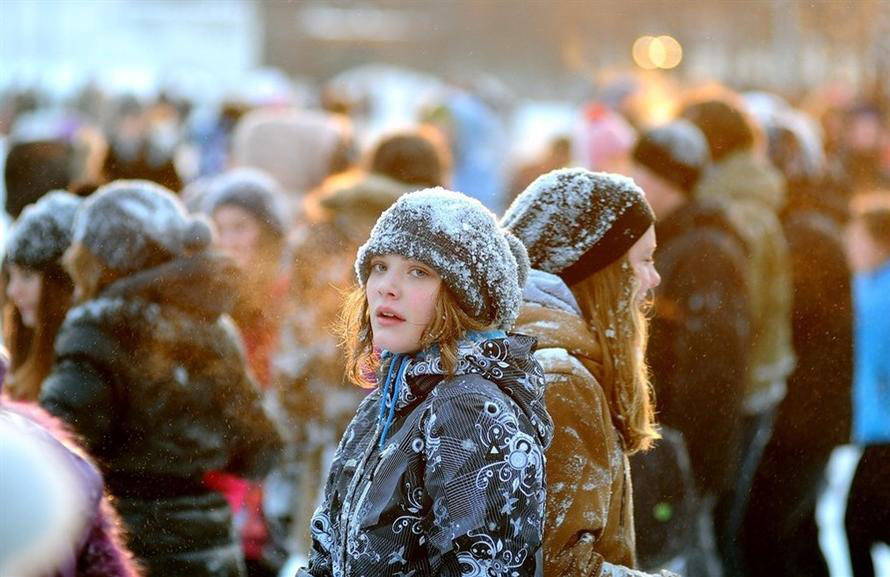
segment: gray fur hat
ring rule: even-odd
[[[37,202],[26,207],[13,226],[7,241],[7,258],[9,262],[32,269],[42,271],[59,262],[64,253],[71,244],[72,230],[76,212],[81,203],[81,199],[73,194],[62,191],[53,191],[44,196]]]
[[[604,268],[627,252],[656,220],[641,188],[631,179],[622,175],[572,168],[552,171],[537,178],[516,198],[503,217],[501,224],[519,238],[527,248],[532,267],[560,276],[567,284],[573,284]]]
[[[288,204],[284,194],[274,179],[263,171],[247,168],[239,168],[224,173],[217,177],[210,183],[206,201],[206,213],[212,216],[219,208],[228,205],[235,206],[248,212],[275,234],[282,237],[286,235],[289,227]]]
[[[169,190],[152,182],[141,180],[118,180],[103,186],[85,201],[75,220],[73,242],[82,244],[97,258],[111,269],[124,273],[134,272],[160,262],[184,255],[188,251],[202,250],[208,246],[212,239],[211,229],[205,220],[189,216],[179,199]]]
[[[371,258],[376,255],[394,254],[425,263],[438,272],[465,312],[483,322],[504,329],[510,329],[517,318],[522,299],[522,290],[528,274],[528,256],[521,242],[511,234],[498,226],[496,217],[478,201],[460,193],[437,187],[405,194],[381,215],[373,229],[369,239],[358,251],[355,268],[359,283],[364,287],[370,272]]]

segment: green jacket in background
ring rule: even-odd
[[[726,204],[730,218],[747,245],[748,257],[746,279],[752,311],[752,346],[747,387],[744,406],[746,414],[755,414],[777,405],[785,395],[787,377],[794,368],[795,360],[791,339],[791,274],[788,247],[778,215],[785,202],[785,184],[780,174],[752,151],[739,151],[718,162],[702,177],[697,190],[697,197],[719,199]]]

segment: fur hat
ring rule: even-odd
[[[44,270],[57,263],[67,249],[71,244],[72,230],[76,212],[81,203],[81,199],[73,194],[62,191],[54,191],[43,197],[37,202],[25,208],[11,230],[7,243],[7,258],[9,262],[36,270]]]
[[[368,240],[358,251],[355,267],[358,281],[363,287],[370,273],[371,258],[376,255],[394,254],[422,262],[436,270],[466,312],[480,321],[505,329],[512,327],[520,308],[522,291],[528,272],[528,259],[525,249],[519,240],[498,226],[496,217],[478,201],[460,193],[438,188],[432,188],[405,194],[379,218]]]
[[[700,176],[711,160],[707,140],[699,128],[688,120],[679,119],[669,123],[649,130],[640,137],[633,151],[633,158],[636,163],[643,166],[655,174],[671,183],[687,194],[691,194]]]
[[[210,186],[206,201],[207,214],[212,216],[221,206],[232,205],[247,211],[276,235],[282,237],[286,235],[289,227],[289,222],[287,201],[279,186],[272,177],[258,170],[243,168],[229,171],[214,179]]]
[[[616,174],[591,172],[585,169],[573,168],[555,170],[537,178],[515,200],[502,219],[502,225],[518,237],[526,246],[532,267],[560,276],[570,285],[602,269],[622,256],[646,231],[654,222],[655,218],[642,190],[630,178]]]
[[[85,201],[75,220],[72,243],[81,243],[101,262],[117,272],[128,273],[140,270],[182,255],[189,251],[205,249],[212,239],[210,226],[203,220],[190,217],[177,197],[166,188],[148,181],[134,180],[118,180],[103,186]]]

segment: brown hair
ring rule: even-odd
[[[648,334],[648,320],[637,303],[637,291],[631,266],[626,255],[603,269],[572,285],[571,289],[603,352],[603,375],[598,375],[607,397],[613,421],[621,436],[628,454],[648,449],[653,441],[660,438],[654,423],[654,400],[645,358],[645,352]]]
[[[890,252],[890,190],[880,190],[858,195],[851,200],[851,215],[853,219],[861,221],[873,241],[886,251]]]
[[[43,380],[49,375],[52,366],[55,338],[71,305],[73,289],[72,280],[59,265],[52,265],[46,269],[38,271],[42,274],[40,297],[37,310],[35,326],[32,330],[23,325],[20,313],[11,301],[7,301],[4,312],[6,334],[5,339],[11,351],[11,361],[10,370],[12,377],[8,385],[10,396],[17,400],[28,401],[37,401]]]
[[[346,294],[335,330],[341,341],[346,357],[346,376],[350,381],[359,386],[369,388],[375,385],[370,376],[379,365],[379,359],[373,348],[373,337],[370,321],[370,316],[365,291],[362,287],[356,287]],[[457,351],[458,343],[465,335],[468,330],[481,330],[488,327],[469,315],[462,309],[447,287],[443,283],[437,297],[434,318],[422,334],[419,348],[423,350],[435,343],[439,345],[442,365],[448,375],[452,375],[457,365]]]
[[[387,176],[402,183],[424,187],[444,186],[445,177],[450,168],[449,154],[438,132],[429,127],[421,127],[413,130],[395,133],[382,138],[370,152],[365,162],[369,171]]]

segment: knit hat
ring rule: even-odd
[[[560,276],[567,284],[573,284],[602,269],[622,256],[646,231],[654,222],[655,218],[642,190],[629,177],[608,173],[597,173],[578,168],[554,170],[537,178],[514,200],[500,223],[525,243],[532,267]]]
[[[85,201],[75,220],[72,243],[81,243],[97,258],[111,269],[124,273],[134,272],[161,262],[183,255],[188,251],[196,251],[207,247],[212,239],[210,227],[204,220],[190,217],[179,199],[168,189],[148,181],[134,180],[118,180],[103,186]]]
[[[289,219],[287,201],[279,187],[272,177],[258,170],[243,168],[229,171],[216,178],[211,184],[206,200],[208,214],[213,215],[221,206],[231,205],[245,210],[265,225],[275,234],[282,237],[287,234]]]
[[[438,188],[432,188],[405,194],[380,216],[368,240],[358,251],[355,268],[359,284],[364,287],[369,275],[372,256],[394,254],[425,263],[438,272],[465,312],[485,323],[509,330],[517,317],[522,298],[522,289],[528,274],[528,256],[520,241],[498,226],[496,217],[478,201],[460,193]]]
[[[37,202],[26,207],[12,228],[7,243],[7,258],[9,262],[36,270],[44,270],[58,262],[71,243],[73,225],[76,212],[81,203],[81,199],[73,194],[62,191],[54,191],[44,196]]]
[[[707,141],[700,129],[688,120],[679,119],[669,123],[649,130],[640,137],[633,151],[633,161],[675,185],[687,194],[691,194],[700,176],[711,160]]]

